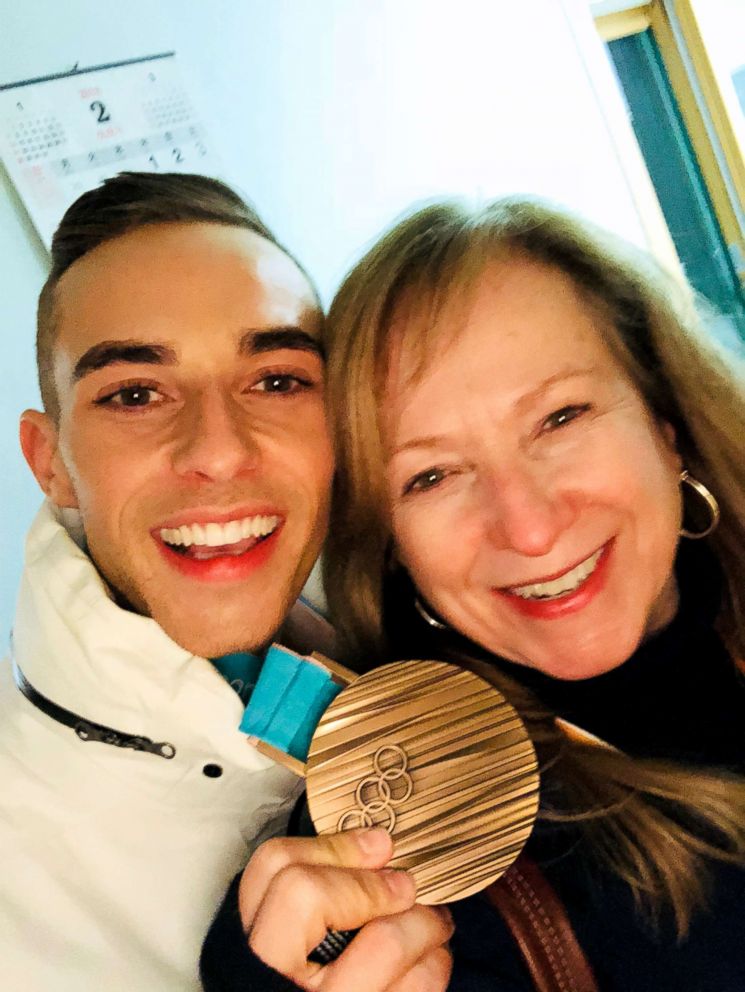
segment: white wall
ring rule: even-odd
[[[745,107],[741,104],[733,85],[732,74],[745,66],[745,3],[741,0],[696,0],[695,11],[703,41],[707,49],[717,81],[743,156],[745,156]]]
[[[225,163],[228,177],[253,199],[270,224],[308,266],[328,300],[339,277],[366,242],[413,200],[455,192],[484,197],[527,190],[561,200],[642,243],[643,227],[618,157],[620,152],[629,175],[639,164],[610,74],[584,0],[236,0],[131,0],[1,1],[0,83],[62,71],[75,63],[91,65],[175,49]],[[0,452],[5,470],[0,528],[0,639],[9,627],[24,532],[39,500],[17,450],[16,423],[20,409],[36,402],[32,346],[35,299],[44,277],[45,257],[4,174],[0,179],[0,293],[7,368],[0,400]],[[615,118],[615,143],[603,118],[603,107]]]

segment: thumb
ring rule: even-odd
[[[257,849],[243,873],[239,889],[239,906],[244,929],[249,930],[252,926],[257,912],[274,878],[287,868],[294,865],[309,865],[342,868],[377,869],[386,865],[393,853],[393,842],[385,830],[373,828],[353,830],[310,838],[275,838],[266,842]]]

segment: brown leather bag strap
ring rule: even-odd
[[[521,857],[499,880],[487,888],[486,895],[505,921],[521,951],[537,992],[598,992],[598,986],[590,966],[578,942],[561,901],[537,865]]]

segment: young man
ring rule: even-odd
[[[181,992],[199,988],[197,961],[204,934],[227,886],[261,838],[281,829],[298,791],[297,779],[253,749],[237,728],[245,705],[237,690],[249,684],[258,662],[251,657],[279,636],[324,539],[332,458],[324,417],[319,305],[309,279],[253,212],[229,188],[200,176],[123,174],[80,198],[66,214],[54,240],[51,272],[40,299],[37,346],[44,412],[25,411],[20,424],[23,452],[47,499],[29,534],[11,655],[0,673],[0,984],[8,992]],[[308,853],[290,854],[283,863],[324,858],[334,869],[336,855],[321,844]],[[365,920],[381,912],[368,898]],[[268,929],[286,928],[275,912]]]

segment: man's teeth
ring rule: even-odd
[[[556,579],[547,582],[511,587],[506,591],[525,599],[542,599],[555,598],[575,590],[581,583],[585,581],[594,570],[602,553],[603,547],[573,569]]]
[[[252,516],[222,524],[211,522],[204,524],[183,525],[178,528],[164,528],[160,530],[160,537],[165,543],[176,546],[190,547],[194,545],[205,547],[225,547],[252,538],[259,538],[267,536],[275,530],[281,520],[278,516]]]

